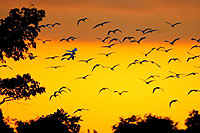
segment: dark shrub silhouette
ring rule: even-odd
[[[58,109],[57,112],[55,112],[52,114],[45,116],[43,116],[36,120],[31,120],[28,122],[17,121],[16,123],[17,127],[16,129],[18,132],[19,133],[56,133],[75,133],[79,132],[80,128],[80,124],[79,126],[78,122],[81,121],[80,117],[73,116],[67,115],[69,114],[63,111],[65,110],[61,109]]]
[[[194,110],[193,111],[189,113],[189,116],[186,120],[185,124],[187,127],[186,131],[190,133],[200,133],[200,115],[198,111]]]
[[[2,111],[0,108],[0,132],[3,133],[14,133],[13,128],[10,127],[4,120],[3,113],[2,115]]]
[[[6,62],[5,61],[4,57],[11,58],[12,58],[16,61],[26,58],[26,54],[32,54],[30,53],[29,52],[29,48],[36,48],[36,44],[34,40],[38,35],[38,32],[40,32],[40,27],[39,29],[38,24],[45,16],[45,11],[43,10],[38,10],[35,8],[26,8],[24,7],[20,9],[16,8],[10,10],[9,15],[7,18],[3,19],[0,20],[0,59],[2,62]]]
[[[24,74],[23,76],[17,75],[15,79],[14,77],[10,79],[8,78],[1,80],[0,78],[0,95],[4,95],[5,96],[1,102],[0,101],[0,105],[7,101],[23,99],[24,98],[25,100],[30,99],[30,96],[36,96],[37,93],[41,94],[45,92],[45,88],[44,87],[40,87],[40,83],[31,78],[31,75],[29,74]]]
[[[124,119],[122,118],[120,118],[120,122],[117,124],[113,126],[113,129],[114,133],[146,133],[150,132],[155,133],[170,133],[177,132],[177,126],[176,128],[177,123],[175,123],[167,117],[161,118],[163,117],[154,116],[150,114],[149,115],[145,115],[143,120],[142,118],[138,116],[134,116],[134,114],[132,117]]]

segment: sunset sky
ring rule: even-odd
[[[22,100],[9,102],[2,105],[4,116],[21,120],[29,120],[44,115],[52,113],[59,108],[62,108],[71,115],[77,108],[85,108],[90,110],[77,113],[76,115],[81,115],[84,121],[80,122],[81,126],[81,132],[87,132],[87,129],[94,129],[101,133],[108,133],[112,132],[112,126],[118,122],[120,117],[128,118],[132,115],[143,115],[147,113],[151,113],[160,116],[166,116],[179,123],[178,128],[185,128],[184,121],[192,109],[200,109],[200,93],[193,93],[187,95],[190,89],[200,89],[199,83],[200,75],[191,76],[162,80],[168,76],[173,74],[168,71],[186,74],[193,72],[200,72],[200,69],[193,66],[200,66],[199,59],[192,60],[187,63],[186,61],[188,57],[192,56],[187,53],[193,45],[199,45],[190,38],[200,38],[199,0],[153,0],[117,0],[36,0],[8,0],[0,3],[0,18],[3,19],[8,16],[9,10],[13,8],[29,7],[33,3],[36,8],[45,10],[46,16],[40,24],[45,24],[58,22],[62,24],[51,29],[43,29],[39,34],[38,38],[43,39],[49,39],[53,41],[43,44],[37,39],[37,48],[30,50],[39,57],[34,60],[24,60],[15,62],[11,59],[7,59],[7,64],[11,66],[14,70],[13,71],[6,68],[1,68],[0,71],[1,78],[10,78],[20,74],[30,73],[35,80],[40,82],[42,86],[46,87],[46,93],[33,97],[26,101]],[[123,33],[111,34],[111,38],[116,37],[122,40],[124,36],[133,36],[137,39],[146,35],[147,39],[142,40],[141,44],[125,42],[121,44],[117,44],[111,49],[101,47],[108,43],[108,39],[105,44],[96,38],[103,38],[107,36],[107,31],[119,28]],[[60,57],[53,60],[47,60],[44,58],[56,55],[60,56],[68,50],[72,50],[74,48],[78,49],[75,60],[67,60],[61,61]],[[49,101],[49,97],[62,86],[67,86],[73,91],[70,93],[63,93],[61,96]],[[150,63],[139,64],[133,65],[127,69],[128,65],[136,59],[141,60],[145,59],[154,61],[162,67],[160,68]],[[154,51],[146,58],[143,53],[146,53],[154,47],[158,47],[163,45],[166,49],[173,48],[167,53],[160,51]],[[113,71],[107,68],[97,68],[92,72],[92,67],[98,63],[110,67],[116,64],[121,64]],[[121,96],[109,91],[104,91],[98,96],[99,90],[104,87],[110,88],[113,91],[129,91]],[[145,79],[151,75],[160,75],[155,81],[148,85],[140,79]],[[144,35],[140,32],[135,31],[139,28],[143,29],[150,28],[158,30],[152,33]],[[59,39],[75,35],[77,39],[69,43],[64,41],[60,43]],[[109,21],[112,22],[96,29],[92,29],[93,26],[103,21]],[[182,38],[176,42],[173,46],[163,40],[172,40],[179,37]],[[164,91],[158,90],[152,95],[152,89],[157,86],[163,87]],[[79,26],[76,25],[77,20],[86,17],[89,19],[85,22],[81,22]],[[183,22],[173,28],[164,22],[172,22],[170,23]],[[168,64],[168,59],[178,57],[181,62],[177,61]],[[56,69],[46,68],[48,66],[64,65],[65,67]],[[93,58],[95,59],[87,64],[78,60]],[[199,55],[199,48],[194,48],[190,52],[195,55]],[[178,99],[181,102],[174,103],[169,109],[169,102],[174,99]],[[91,73],[87,80],[75,79]],[[108,53],[115,52],[107,58],[99,53]]]

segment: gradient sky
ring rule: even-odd
[[[10,59],[7,60],[7,64],[14,68],[13,72],[5,67],[0,69],[1,78],[10,78],[18,74],[30,73],[34,79],[40,82],[48,91],[44,94],[34,97],[29,101],[20,100],[6,103],[2,106],[4,116],[25,120],[34,119],[42,115],[46,115],[55,111],[59,108],[64,108],[67,113],[71,114],[78,108],[86,108],[91,110],[76,114],[82,116],[83,122],[81,122],[81,132],[85,132],[89,129],[95,129],[100,132],[107,133],[111,132],[111,127],[119,121],[119,117],[129,117],[132,115],[143,115],[146,113],[151,113],[156,115],[167,116],[179,123],[178,127],[184,128],[184,121],[188,116],[190,110],[200,108],[199,99],[199,93],[194,93],[188,96],[187,94],[190,89],[199,89],[199,75],[185,77],[178,79],[173,79],[161,80],[166,77],[172,74],[167,71],[172,71],[180,73],[200,72],[199,68],[193,66],[199,66],[199,58],[186,64],[186,59],[190,56],[187,52],[196,42],[189,40],[193,37],[200,38],[199,17],[200,11],[199,9],[200,1],[196,0],[180,0],[153,0],[136,0],[132,1],[128,0],[59,0],[44,0],[40,1],[36,0],[10,0],[1,2],[0,9],[0,17],[5,18],[8,14],[9,10],[13,8],[20,8],[24,6],[28,7],[32,3],[39,9],[44,9],[46,12],[46,16],[41,24],[60,22],[62,26],[57,26],[51,29],[43,29],[38,38],[53,40],[44,44],[37,40],[37,49],[30,50],[39,57],[35,60],[26,60],[15,62]],[[139,38],[144,35],[134,30],[138,28],[144,29],[149,27],[159,30],[159,31],[146,35],[147,39],[144,40],[141,45],[126,42],[122,44],[118,44],[111,49],[100,48],[105,44],[96,39],[97,37],[104,38],[109,30],[120,28],[123,32],[116,35],[111,35],[111,37],[117,37],[121,39],[125,36],[132,36]],[[57,55],[61,55],[68,49],[76,48],[78,48],[76,59],[72,61],[60,61],[60,58],[53,60],[45,60],[46,57]],[[153,60],[159,64],[162,68],[149,64],[131,66],[128,70],[127,65],[136,59],[144,59]],[[72,89],[71,93],[64,94],[60,97],[49,101],[49,96],[64,85]],[[146,58],[143,53],[147,52],[153,47],[158,47],[163,46],[174,49],[168,53],[154,51]],[[100,63],[106,66],[112,66],[116,64],[120,64],[114,72],[108,69],[98,68],[93,72],[90,71],[96,63]],[[120,91],[125,90],[130,91],[122,96],[106,91],[99,95],[98,92],[103,87],[107,87],[111,89]],[[162,76],[150,85],[146,85],[140,78],[144,79],[153,74],[157,74]],[[74,36],[79,38],[71,43],[63,42],[59,42],[60,38]],[[111,21],[111,23],[96,29],[91,29],[94,25],[104,21]],[[173,46],[163,41],[165,40],[172,40],[178,37],[182,38]],[[77,28],[76,23],[78,18],[88,17],[88,21],[81,23]],[[67,66],[56,70],[44,68],[53,65],[62,65]],[[91,57],[95,59],[88,64],[77,61],[81,59],[87,59]],[[86,80],[76,80],[74,79],[87,74],[93,74]],[[164,22],[168,21],[172,23],[179,22],[183,23],[172,28]],[[168,104],[173,99],[178,99],[181,103],[175,103],[170,110]],[[172,62],[168,64],[168,60],[173,57],[178,57],[182,62]],[[159,90],[153,95],[152,91],[155,86],[161,86],[165,92]],[[116,53],[107,58],[98,53],[107,53],[112,51]],[[198,55],[199,48],[191,50],[191,53]]]

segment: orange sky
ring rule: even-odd
[[[45,9],[46,13],[46,17],[41,24],[59,22],[63,25],[50,29],[43,29],[38,38],[47,39],[51,39],[53,42],[48,42],[44,45],[39,41],[37,41],[37,49],[30,50],[39,57],[35,60],[26,60],[15,62],[10,59],[6,62],[15,70],[11,71],[5,68],[0,69],[1,77],[6,78],[12,77],[18,74],[30,73],[34,79],[40,82],[42,86],[46,86],[47,93],[33,97],[31,101],[16,101],[23,104],[18,104],[15,102],[4,103],[3,108],[3,114],[10,117],[25,120],[33,119],[39,116],[54,112],[58,108],[63,108],[71,114],[78,108],[87,108],[91,110],[76,115],[82,115],[83,122],[81,122],[81,132],[86,132],[87,129],[95,129],[100,132],[107,133],[111,132],[111,127],[119,121],[119,117],[129,117],[132,115],[142,115],[146,113],[151,113],[156,115],[167,116],[176,122],[180,122],[179,127],[184,128],[184,121],[188,116],[190,110],[200,108],[199,102],[200,98],[198,93],[187,96],[188,91],[195,88],[199,90],[199,75],[185,77],[178,79],[173,79],[161,80],[171,74],[167,71],[181,73],[200,72],[200,69],[193,67],[199,65],[199,58],[186,64],[186,59],[190,56],[187,52],[191,46],[197,44],[189,39],[193,37],[199,38],[199,6],[200,2],[196,0],[188,2],[184,0],[180,3],[177,1],[171,1],[157,0],[153,2],[144,0],[137,0],[133,2],[127,0],[109,1],[99,0],[95,1],[89,0],[84,1],[80,0],[57,0],[56,2],[52,0],[45,0],[41,1],[31,0],[23,1],[25,0],[12,0],[8,2],[3,2],[0,6],[0,17],[5,18],[11,8],[17,7],[28,6],[33,2],[38,9]],[[112,29],[119,28],[123,32],[116,35],[112,35],[112,37],[117,37],[121,39],[125,36],[132,36],[139,38],[144,35],[134,30],[138,28],[146,28],[151,27],[160,31],[147,35],[147,39],[143,40],[142,44],[131,43],[118,44],[111,49],[105,49],[100,47],[105,45],[95,38],[99,37],[102,38],[106,36],[107,31]],[[72,49],[78,47],[77,56],[74,61],[60,61],[60,59],[50,60],[45,60],[46,57],[57,55],[62,55],[66,49]],[[64,85],[72,89],[71,93],[64,94],[59,98],[49,101],[49,96],[56,90]],[[159,68],[153,64],[135,65],[127,69],[128,64],[137,59],[144,59],[153,60],[163,67]],[[153,51],[147,58],[142,54],[147,52],[153,47],[163,46],[174,49],[168,53]],[[120,96],[107,91],[103,92],[98,96],[98,91],[103,87],[107,87],[111,89],[120,91],[125,90],[129,91],[126,95]],[[90,71],[96,63],[101,63],[106,66],[112,66],[116,64],[120,64],[114,72],[108,69],[98,68],[93,72]],[[144,79],[153,74],[157,74],[162,76],[150,85],[146,85],[140,78]],[[79,38],[71,43],[63,42],[59,42],[60,39],[69,36],[74,36]],[[172,46],[162,41],[167,40],[172,40],[178,36],[182,39]],[[104,21],[111,21],[111,23],[96,29],[91,28],[96,24]],[[167,21],[172,22],[183,22],[173,29],[163,22]],[[76,27],[77,18],[87,17],[90,19]],[[64,65],[65,67],[56,70],[44,68],[53,65]],[[166,92],[158,90],[154,95],[151,90],[156,86],[161,86]],[[88,64],[77,61],[81,59],[87,59],[91,57],[95,59]],[[166,62],[173,57],[178,57],[182,62],[173,62],[169,64]],[[87,74],[93,74],[86,80],[76,80],[74,79]],[[170,110],[168,104],[173,99],[178,99],[181,103],[175,103]],[[116,53],[107,58],[98,53],[106,53],[112,51]],[[191,53],[198,55],[199,49],[193,49]]]

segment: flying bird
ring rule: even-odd
[[[112,38],[109,42],[109,44],[114,41],[119,41],[117,42],[123,43],[117,38]]]
[[[150,51],[144,54],[146,57],[154,50],[157,49],[153,47]]]
[[[131,42],[137,42],[139,45],[141,41],[145,39],[146,39],[146,37],[142,37],[138,40],[131,40]]]
[[[64,66],[50,66],[45,68],[52,68],[56,69],[62,67],[66,67]]]
[[[112,23],[108,21],[104,22],[98,24],[93,27],[93,29],[94,29],[100,26],[104,26],[105,24]]]
[[[179,22],[172,24],[169,22],[164,22],[168,24],[173,28],[177,25],[181,24],[181,22]]]
[[[129,64],[127,68],[128,68],[132,65],[138,63],[140,64],[140,61],[138,60],[134,60],[133,62]]]
[[[200,37],[199,39],[193,38],[190,39],[193,40],[199,43],[200,43]]]
[[[97,39],[102,41],[104,44],[106,40],[110,38],[109,36],[105,37],[104,39],[98,38]]]
[[[163,51],[167,53],[173,49],[171,47],[170,49],[162,50]]]
[[[155,50],[160,51],[160,49],[163,50],[161,49],[165,49],[165,47],[161,46],[159,47]]]
[[[175,42],[181,39],[179,38],[178,38],[174,39],[174,40],[170,42],[171,41],[166,40],[163,42],[167,42],[171,44],[172,45],[174,45]]]
[[[189,91],[188,94],[188,95],[192,92],[200,92],[200,90],[194,89],[193,89]]]
[[[175,100],[171,100],[169,104],[169,108],[171,108],[172,103],[179,101],[176,99]]]
[[[116,52],[110,52],[108,53],[100,53],[98,54],[105,55],[107,57]]]
[[[92,75],[90,74],[89,74],[85,75],[86,76],[75,78],[78,79],[85,79],[86,80],[88,76]]]
[[[117,44],[118,43],[113,43],[113,44],[102,46],[102,48],[113,48],[111,47]]]
[[[44,44],[49,41],[53,41],[51,40],[43,40],[38,38],[37,40],[43,41],[41,42]]]
[[[172,58],[170,59],[169,59],[168,63],[170,63],[172,61],[177,61],[182,62],[178,59],[180,58]]]
[[[61,25],[61,24],[57,22],[53,24],[50,25],[53,27],[56,25]]]
[[[103,67],[104,69],[104,66],[100,64],[96,64],[92,69],[93,72],[95,68],[99,66]]]
[[[147,80],[151,78],[160,77],[159,75],[152,75],[146,78],[146,80]]]
[[[128,93],[128,91],[124,91],[118,92],[119,91],[114,91],[114,93],[119,93],[117,94],[122,95],[124,93]]]
[[[194,72],[192,72],[186,75],[185,76],[195,75],[200,74],[200,73]]]
[[[132,36],[126,36],[128,37],[124,37],[122,41],[122,42],[126,42],[124,41],[127,40],[131,41],[131,39],[136,39]]]
[[[146,31],[151,30],[153,29],[151,28],[147,28],[143,30],[141,29],[136,29],[136,31],[139,31],[143,33],[144,35]]]
[[[64,41],[64,40],[68,42],[70,42],[70,40],[73,41],[78,38],[71,36],[67,38],[64,38],[60,39],[60,42]]]
[[[115,70],[113,69],[121,64],[117,64],[112,67],[107,67],[109,68],[113,71]]]
[[[82,108],[78,109],[72,113],[74,114],[78,112],[82,112],[84,110],[89,111],[89,109],[85,109]]]
[[[77,27],[78,26],[80,22],[85,22],[88,18],[85,17],[85,18],[78,19],[77,23]]]
[[[196,55],[196,56],[189,57],[188,56],[187,61],[188,63],[191,59],[195,59],[200,57],[200,55]]]
[[[139,79],[145,82],[146,84],[150,84],[152,82],[157,80],[152,80],[148,81],[143,79]]]
[[[152,30],[147,30],[147,31],[143,33],[145,34],[151,33],[159,30],[154,29],[150,29]]]
[[[190,50],[192,50],[194,48],[200,48],[200,45],[195,45],[191,47]]]
[[[160,87],[156,87],[154,88],[152,93],[156,92],[154,91],[160,89],[164,92],[164,90]]]
[[[112,91],[108,88],[104,88],[100,89],[100,91],[98,93],[98,95],[103,91],[107,90]]]
[[[186,75],[184,74],[177,73],[170,71],[168,72],[175,74],[174,76],[177,78],[180,78],[181,75]]]
[[[79,62],[83,62],[87,63],[95,58],[90,58],[86,60],[79,60]]]
[[[53,95],[50,96],[49,100],[53,99],[51,98],[53,97],[57,98],[55,97],[60,96],[56,93],[58,92],[56,90]]]
[[[0,68],[3,67],[7,67],[12,70],[13,70],[10,66],[6,65],[1,65]]]
[[[148,61],[151,62],[153,64],[154,64],[160,68],[162,67],[157,63],[153,61]]]
[[[123,32],[119,29],[114,29],[116,30],[109,30],[107,34],[107,35],[111,35],[109,34],[112,33],[116,34],[117,31],[122,33]]]
[[[60,57],[58,56],[53,56],[45,58],[46,59],[54,59]]]

